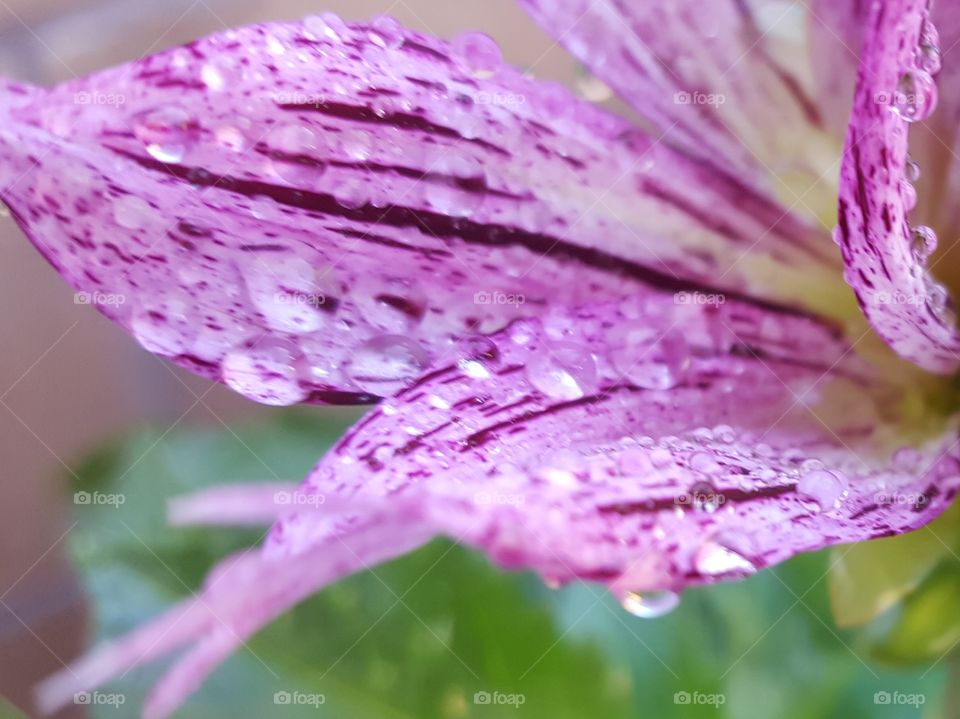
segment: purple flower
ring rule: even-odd
[[[960,346],[945,290],[928,275],[935,232],[907,218],[916,200],[916,163],[907,157],[907,126],[925,120],[930,132],[911,143],[913,158],[936,175],[937,197],[953,193],[959,177],[939,159],[956,123],[955,76],[941,73],[941,111],[933,116],[941,47],[924,2],[815,3],[809,46],[740,2],[645,3],[520,0],[537,20],[641,115],[649,132],[505,65],[493,40],[471,32],[449,43],[403,29],[387,17],[351,26],[332,16],[231,31],[48,91],[10,83],[0,86],[0,195],[33,243],[84,298],[131,332],[146,348],[266,404],[379,402],[299,487],[227,487],[177,501],[172,518],[185,522],[275,522],[264,550],[231,558],[211,575],[202,594],[49,680],[41,693],[48,708],[145,660],[190,647],[154,691],[144,713],[166,717],[246,638],[287,608],[336,579],[445,535],[483,549],[502,566],[532,568],[554,584],[585,578],[606,583],[631,612],[650,617],[669,609],[686,586],[742,577],[803,551],[907,531],[930,521],[952,501],[960,484],[956,421],[929,401],[947,382],[897,359],[872,337],[840,276],[846,276],[869,322],[896,352],[932,373],[954,373]],[[955,227],[952,204],[922,203],[932,225]],[[938,23],[956,33],[954,2],[943,2]],[[839,196],[839,256],[829,239]],[[853,96],[845,149],[839,143]]]

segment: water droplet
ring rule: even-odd
[[[226,80],[223,72],[220,67],[211,63],[206,63],[201,70],[201,80],[211,91],[221,91],[226,86]]]
[[[917,450],[911,447],[906,446],[900,448],[894,452],[891,461],[892,466],[896,471],[910,473],[916,469],[921,460],[921,455]]]
[[[711,513],[717,510],[725,501],[725,497],[709,482],[701,481],[693,484],[685,495],[681,495],[677,503],[691,507],[701,512]]]
[[[613,353],[613,364],[625,379],[642,388],[654,390],[666,390],[675,387],[681,380],[690,363],[690,353],[688,345],[682,335],[674,330],[669,330],[661,336],[650,341],[629,344]]]
[[[373,147],[373,138],[369,132],[358,129],[345,129],[340,136],[340,146],[345,155],[354,160],[361,161],[366,161],[370,157]]]
[[[484,201],[485,192],[477,190],[486,183],[485,172],[481,164],[472,157],[455,152],[450,149],[434,151],[427,156],[425,165],[430,177],[421,181],[426,200],[437,212],[454,217],[468,217],[474,214]]]
[[[490,369],[499,362],[499,351],[496,345],[490,338],[479,335],[474,335],[461,340],[458,346],[459,359],[457,363],[459,368],[468,376],[475,379],[485,379],[491,376]]]
[[[617,462],[619,470],[623,475],[634,477],[641,476],[650,472],[653,468],[653,463],[648,452],[642,449],[628,449],[621,453]]]
[[[350,362],[349,373],[351,379],[361,389],[381,395],[390,395],[401,389],[419,376],[427,365],[428,359],[426,352],[416,341],[401,335],[378,335],[369,340],[356,349]]]
[[[306,127],[295,125],[285,125],[271,130],[266,137],[266,143],[271,151],[271,165],[276,175],[292,185],[311,185],[322,175],[326,168],[324,162],[317,157],[318,141],[315,133]]]
[[[343,42],[349,33],[349,28],[343,20],[338,16],[332,13],[324,13],[319,16],[310,16],[304,19],[303,23],[306,30],[318,38],[326,39],[338,43]]]
[[[247,146],[247,140],[242,130],[236,127],[230,126],[219,127],[215,132],[215,138],[218,144],[233,152],[241,152],[245,150]]]
[[[255,254],[240,267],[247,293],[256,310],[262,315],[267,326],[278,331],[300,334],[315,332],[325,324],[325,318],[322,308],[326,298],[318,289],[320,282],[312,265],[304,259],[290,254],[271,253],[260,255]]]
[[[919,163],[909,158],[908,158],[904,166],[904,175],[909,182],[914,183],[918,181],[921,176],[921,169]]]
[[[591,353],[584,347],[572,343],[561,342],[546,345],[529,359],[526,370],[528,379],[534,387],[549,397],[568,400],[578,399],[595,391],[597,382],[596,363]]]
[[[901,179],[899,184],[900,188],[900,192],[903,202],[905,210],[908,211],[912,210],[916,206],[917,200],[917,192],[915,187],[912,183],[905,179]]]
[[[597,77],[585,69],[581,69],[576,82],[576,87],[580,96],[591,102],[601,103],[613,98],[613,91],[609,86]]]
[[[164,296],[152,298],[137,305],[131,315],[131,330],[134,336],[145,349],[153,353],[171,357],[187,353],[190,349],[197,332],[192,311],[195,303],[188,295],[177,292],[172,292]]]
[[[826,470],[816,470],[806,474],[798,481],[797,490],[801,496],[814,502],[824,511],[834,508],[837,500],[841,497],[843,490],[843,483],[836,473]]]
[[[729,575],[740,576],[753,573],[757,570],[752,562],[747,559],[736,546],[738,542],[724,535],[720,535],[708,540],[701,545],[694,558],[694,564],[697,571],[702,574],[716,577]]]
[[[225,357],[221,367],[223,381],[232,389],[251,400],[270,405],[285,406],[303,401],[309,393],[299,384],[299,374],[302,356],[293,343],[278,340],[264,340],[253,347],[234,350]]]
[[[720,470],[721,466],[713,456],[704,452],[700,452],[692,456],[689,463],[690,467],[696,471],[708,474],[713,474]]]
[[[162,162],[174,164],[182,162],[186,154],[198,141],[200,129],[193,117],[184,109],[171,106],[149,110],[136,114],[131,121],[134,135],[146,145],[147,152],[156,159]]]
[[[127,229],[134,230],[142,229],[155,213],[151,206],[143,199],[133,195],[126,195],[115,200],[113,207],[113,217],[117,224]]]
[[[382,15],[374,19],[372,23],[372,31],[368,34],[369,40],[379,47],[393,49],[400,47],[404,41],[400,24],[390,16]]]
[[[926,263],[937,247],[938,239],[934,230],[927,226],[923,225],[919,225],[912,228],[910,241],[912,254],[917,261],[921,263]]]
[[[503,61],[502,52],[494,39],[484,33],[476,32],[466,32],[456,37],[452,42],[452,48],[456,61],[478,79],[488,78],[492,76],[501,65]]]
[[[666,590],[662,591],[639,592],[629,591],[623,596],[621,604],[628,613],[641,618],[655,618],[663,616],[671,612],[679,605],[680,597],[678,593]]]
[[[929,20],[924,20],[921,30],[915,56],[915,63],[919,69],[933,75],[940,71],[942,63],[939,34],[934,24]]]
[[[893,98],[893,107],[906,122],[915,122],[925,120],[935,109],[937,98],[937,91],[935,82],[929,74],[921,70],[909,70],[900,77]]]

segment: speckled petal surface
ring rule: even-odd
[[[817,153],[824,119],[803,80],[809,76],[809,67],[784,64],[775,52],[777,46],[795,41],[788,33],[803,21],[802,10],[787,3],[747,2],[740,0],[679,0],[671,2],[631,2],[627,0],[520,0],[520,4],[556,39],[673,142],[723,168],[728,167],[762,187],[777,189],[778,183],[770,183],[768,173],[804,172],[817,176],[828,158]],[[803,187],[805,197],[813,188]]]
[[[933,112],[937,101],[936,72],[926,72],[926,47],[935,44],[935,31],[928,20],[926,3],[918,0],[897,0],[872,6],[842,167],[837,238],[844,254],[847,281],[853,288],[865,314],[880,336],[900,355],[933,372],[952,373],[960,364],[960,342],[953,305],[946,289],[931,277],[926,263],[936,246],[935,231],[909,216],[916,199],[908,153],[908,130],[911,124],[925,120]]]
[[[291,514],[288,500],[262,512],[279,517],[263,550],[210,579],[202,600],[213,613],[199,639],[194,631],[171,628],[169,617],[87,659],[74,679],[68,671],[48,684],[45,695],[51,705],[124,667],[118,660],[152,633],[173,631],[149,658],[191,641],[196,644],[184,661],[207,672],[239,639],[222,633],[214,618],[225,618],[240,639],[325,583],[444,534],[481,549],[506,568],[532,568],[552,584],[584,579],[605,583],[636,614],[655,615],[669,596],[691,585],[740,578],[803,551],[907,531],[928,522],[951,502],[960,486],[956,422],[922,447],[899,447],[898,430],[886,421],[900,398],[855,358],[833,328],[802,317],[775,314],[735,301],[706,305],[666,296],[587,307],[516,322],[490,337],[471,339],[458,361],[436,369],[372,411],[322,461],[300,489],[306,509]],[[156,698],[154,717],[166,716],[195,686],[192,673],[176,666]],[[245,521],[253,513],[236,511],[244,491],[237,486],[225,514]],[[344,565],[334,563],[344,541],[351,547]],[[264,502],[262,487],[251,488],[249,502]]]
[[[231,31],[48,91],[31,90],[0,124],[0,196],[37,246],[84,298],[130,330],[149,349],[265,403],[364,402],[391,394],[434,362],[465,331],[489,332],[546,307],[628,295],[648,289],[725,289],[798,304],[831,304],[835,260],[822,235],[734,178],[678,153],[554,85],[536,83],[501,62],[494,41],[473,32],[449,43],[406,31],[388,19],[361,26],[316,18],[301,24],[272,24]],[[814,296],[805,290],[811,273],[826,290]]]

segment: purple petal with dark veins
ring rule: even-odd
[[[537,320],[518,320],[494,335],[464,342],[456,360],[431,371],[363,418],[306,480],[301,496],[336,499],[325,514],[314,506],[291,516],[289,502],[274,506],[275,525],[262,554],[246,560],[249,576],[212,577],[199,603],[214,615],[200,618],[202,628],[171,615],[109,646],[46,684],[45,701],[51,707],[128,666],[128,659],[160,635],[162,644],[141,654],[140,662],[192,642],[195,647],[154,695],[155,717],[166,716],[196,685],[195,670],[204,675],[252,631],[331,580],[443,534],[482,549],[504,567],[534,569],[553,584],[582,579],[603,582],[635,613],[656,613],[644,603],[689,586],[742,577],[800,552],[910,530],[930,520],[951,502],[960,486],[956,425],[917,449],[901,448],[890,458],[897,429],[884,420],[900,398],[866,369],[832,328],[803,317],[777,315],[742,302],[660,296],[552,312]],[[181,516],[214,517],[210,495],[177,503]],[[242,489],[235,489],[227,513],[245,520],[256,512],[238,511]],[[354,560],[329,570],[346,543]],[[253,488],[248,501],[263,505],[262,489]]]
[[[810,147],[796,140],[822,130],[820,110],[801,81],[804,73],[783,64],[773,51],[778,40],[759,26],[750,3],[743,0],[680,0],[672,2],[632,2],[628,0],[518,0],[540,25],[667,137],[687,151],[721,167],[730,167],[761,187],[769,187],[767,171],[784,172],[792,162],[810,160]],[[789,24],[782,9],[772,24]]]
[[[734,177],[657,143],[624,122],[578,100],[558,86],[534,82],[500,61],[490,39],[468,34],[450,44],[403,29],[388,19],[352,26],[331,17],[230,31],[47,91],[31,89],[28,103],[4,89],[0,105],[0,195],[34,243],[82,296],[133,333],[146,348],[264,403],[367,403],[396,392],[442,358],[466,332],[494,332],[513,319],[564,306],[657,290],[747,293],[798,306],[831,307],[833,257],[817,232]],[[808,292],[812,280],[825,291]]]
[[[845,275],[866,315],[878,334],[900,355],[933,372],[952,373],[960,364],[960,342],[953,305],[946,289],[931,276],[926,263],[937,245],[934,230],[907,217],[917,200],[908,155],[908,127],[929,117],[937,104],[936,72],[927,72],[920,50],[936,35],[928,17],[927,3],[921,0],[897,0],[872,6],[842,166],[837,237],[842,249],[846,267]]]

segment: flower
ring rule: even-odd
[[[960,358],[945,289],[930,278],[927,264],[936,233],[907,219],[916,196],[914,164],[906,157],[908,124],[932,118],[941,48],[925,2],[816,3],[811,36],[818,85],[809,88],[797,73],[797,38],[772,36],[741,2],[638,3],[520,0],[539,22],[643,116],[651,133],[504,64],[492,39],[472,32],[447,42],[406,30],[388,18],[350,25],[333,16],[233,30],[47,91],[6,82],[0,95],[0,195],[31,240],[76,290],[153,351],[262,403],[377,403],[299,488],[227,487],[176,502],[176,522],[275,521],[264,549],[230,558],[211,574],[202,593],[46,682],[41,694],[48,709],[136,664],[190,646],[147,700],[146,716],[166,717],[248,636],[290,606],[337,578],[403,553],[442,533],[484,550],[503,567],[530,567],[555,584],[583,578],[603,582],[637,615],[666,612],[686,586],[742,577],[799,552],[906,531],[927,523],[951,503],[960,485],[956,416],[933,407],[946,382],[894,357],[872,340],[840,278],[842,268],[869,322],[895,351],[932,373],[952,374]],[[956,179],[938,158],[940,133],[913,143],[916,158],[950,190]],[[853,110],[843,151],[833,142],[852,93]],[[827,238],[839,197],[839,255]],[[940,113],[954,112],[945,92]]]

